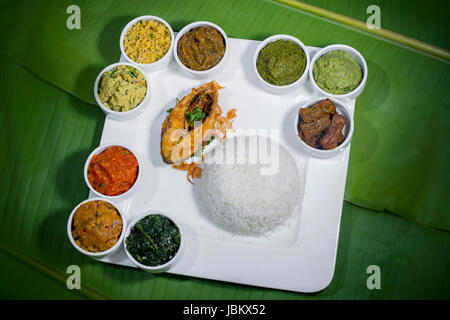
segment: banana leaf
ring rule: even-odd
[[[309,4],[320,8],[365,22],[372,13],[367,13],[367,8],[372,5],[377,5],[380,9],[381,27],[434,45],[450,51],[450,22],[447,16],[447,3],[443,0],[438,1],[402,0],[389,1],[377,0],[342,1],[328,0],[302,0],[301,2]],[[284,2],[282,0],[277,1]]]
[[[0,57],[0,96],[3,102],[0,114],[0,142],[4,152],[0,157],[1,182],[0,215],[0,298],[59,298],[190,299],[347,299],[397,298],[401,299],[450,298],[449,258],[450,234],[383,212],[376,212],[347,203],[344,204],[335,274],[333,282],[325,291],[310,295],[251,287],[166,274],[152,275],[132,269],[96,262],[78,253],[68,241],[65,229],[68,216],[73,207],[89,195],[83,179],[82,168],[89,153],[100,141],[104,115],[99,109],[88,104],[89,98],[80,99],[73,95],[76,91],[62,80],[71,78],[66,74],[81,69],[89,50],[85,48],[84,55],[73,42],[72,54],[58,60],[56,52],[69,44],[55,44],[44,50],[42,43],[34,38],[44,39],[37,28],[34,33],[28,30],[30,26],[25,24],[15,33],[18,38],[30,36],[33,43],[26,54],[15,41],[20,41],[8,35],[13,51],[8,51],[3,42]],[[56,16],[66,11],[64,5],[48,2],[42,4],[35,2],[26,6],[21,3],[11,2],[3,6],[2,19],[21,8],[28,12],[40,12],[46,17],[34,26],[44,26]],[[67,265],[78,264],[82,271],[82,290],[69,293],[65,285]],[[253,3],[254,7],[266,10],[262,14],[273,11],[279,18],[311,17],[267,2]],[[368,265],[379,265],[382,273],[382,290],[368,290],[366,286]],[[116,9],[111,1],[111,7],[91,11],[97,2],[81,3],[82,12],[99,20]],[[173,3],[152,3],[154,8],[146,7],[146,13],[174,14],[172,25],[176,25],[177,12],[172,12]],[[198,19],[196,12],[200,11],[203,19],[211,14],[198,3],[192,2],[185,6],[187,19]],[[116,47],[113,51],[96,55],[99,63],[110,63],[107,54],[118,51]],[[39,66],[37,55],[47,52],[53,58]],[[237,6],[229,11],[238,14],[248,4],[233,2]],[[52,34],[66,30],[54,31],[47,25],[47,45],[51,44]],[[446,172],[428,168],[448,181]],[[258,36],[249,25],[244,25],[249,35]],[[83,81],[77,80],[78,93],[82,93]],[[228,4],[220,2],[218,10],[228,8]],[[442,199],[442,195],[427,195],[435,200]],[[76,40],[86,42],[87,33]],[[178,29],[189,21],[179,20]],[[30,281],[41,290],[30,289]],[[353,142],[351,159],[354,158],[355,146]],[[12,26],[20,22],[9,18]],[[417,53],[401,48],[415,57]],[[430,57],[424,57],[424,61],[436,61]],[[27,21],[33,26],[33,19],[31,15]],[[54,11],[32,11],[45,8]],[[390,184],[383,188],[394,190]],[[328,22],[322,21],[325,31]],[[82,30],[88,26],[82,21]],[[373,160],[372,165],[382,165]],[[250,17],[258,19],[249,11]],[[121,24],[116,29],[120,34]],[[399,51],[401,57],[408,57]],[[441,160],[446,158],[433,155]],[[350,36],[355,31],[348,30]],[[267,35],[259,35],[260,40]]]
[[[3,251],[0,251],[0,261],[2,261],[2,265],[0,279],[0,283],[1,287],[0,292],[0,299],[35,299],[38,297],[41,299],[54,299],[77,300],[85,298],[87,297],[76,290],[68,290],[62,286],[61,282],[47,276],[47,274],[43,273],[29,265]]]
[[[222,26],[229,36],[261,40],[270,35],[278,33],[287,33],[299,37],[306,45],[323,46],[334,43],[343,43],[354,47],[362,53],[368,64],[369,73],[366,89],[356,102],[355,125],[345,198],[349,202],[374,210],[387,210],[422,223],[447,230],[450,230],[449,200],[449,174],[450,154],[448,143],[450,137],[449,122],[449,62],[370,35],[343,25],[268,1],[145,1],[82,1],[78,3],[81,10],[81,30],[69,30],[66,26],[66,19],[70,16],[64,13],[71,1],[25,2],[10,1],[0,15],[0,25],[5,30],[14,25],[16,32],[6,34],[0,45],[0,50],[28,69],[84,101],[93,103],[92,85],[99,71],[106,65],[117,61],[120,55],[119,36],[124,24],[138,15],[150,14],[163,17],[177,30],[194,20],[210,20]],[[15,18],[23,12],[41,12],[20,20]]]

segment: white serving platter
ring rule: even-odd
[[[263,287],[300,292],[318,292],[330,284],[334,273],[350,146],[340,154],[329,159],[312,158],[301,150],[294,128],[294,119],[300,105],[319,95],[313,92],[309,78],[299,91],[283,95],[276,95],[268,92],[258,85],[251,64],[254,51],[260,42],[251,40],[230,39],[230,56],[223,73],[213,79],[198,80],[187,77],[174,61],[166,68],[157,72],[148,74],[152,87],[153,94],[148,107],[138,118],[126,121],[116,121],[106,116],[100,144],[115,143],[125,143],[135,149],[144,162],[141,166],[143,175],[142,183],[133,198],[115,203],[123,212],[128,222],[143,212],[160,210],[174,216],[185,230],[185,243],[183,255],[169,273]],[[219,104],[225,113],[232,108],[238,109],[233,128],[247,129],[261,130],[278,129],[278,133],[269,137],[277,141],[289,151],[294,158],[305,181],[304,194],[301,187],[298,193],[303,199],[299,214],[290,220],[287,226],[277,229],[266,237],[247,237],[233,235],[212,223],[195,193],[195,187],[187,181],[185,171],[176,170],[162,161],[160,153],[160,143],[161,125],[167,114],[166,110],[175,106],[176,97],[180,99],[195,88],[214,79],[225,88],[220,91]],[[122,246],[114,255],[98,259],[104,262],[133,267]],[[320,48],[307,47],[307,53],[311,58]],[[355,100],[346,101],[353,114]]]

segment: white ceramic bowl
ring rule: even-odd
[[[175,219],[171,216],[164,212],[160,211],[149,211],[138,216],[129,224],[125,234],[124,246],[126,254],[133,263],[142,270],[146,272],[155,273],[159,273],[164,272],[168,270],[179,261],[181,255],[182,255],[184,244],[184,234],[182,229]],[[167,262],[161,265],[155,266],[149,266],[142,264],[136,260],[134,258],[128,251],[126,247],[126,240],[131,232],[131,228],[138,222],[144,218],[150,215],[156,215],[160,214],[171,220],[178,228],[180,232],[181,237],[180,238],[180,245],[177,252],[173,258]]]
[[[314,89],[322,95],[332,98],[344,100],[347,99],[356,99],[362,92],[365,86],[367,80],[368,70],[366,62],[364,58],[358,51],[351,47],[346,45],[339,44],[335,44],[323,48],[316,53],[312,59],[311,64],[309,70],[309,75]],[[320,88],[315,81],[313,73],[314,65],[318,58],[327,53],[336,50],[341,50],[346,52],[353,56],[361,66],[363,77],[359,85],[352,91],[348,93],[344,94],[332,94]]]
[[[145,16],[141,16],[134,19],[127,24],[123,30],[120,37],[120,49],[122,54],[126,61],[133,65],[142,68],[146,72],[154,72],[161,69],[165,67],[172,61],[173,57],[172,52],[172,48],[174,44],[174,34],[172,29],[170,25],[164,20],[158,17],[154,16],[147,15]],[[151,20],[158,21],[164,24],[168,29],[170,33],[171,37],[171,44],[168,50],[164,56],[158,60],[152,63],[145,64],[136,62],[131,59],[126,55],[123,45],[125,36],[131,27],[137,23],[142,20],[146,21]]]
[[[197,21],[199,22],[194,22],[187,25],[178,33],[174,43],[173,52],[175,60],[180,67],[185,73],[191,77],[199,79],[204,79],[209,78],[215,76],[221,72],[224,68],[230,54],[230,47],[228,38],[225,32],[217,25],[213,23],[206,21]],[[216,29],[220,32],[224,39],[225,43],[225,51],[224,55],[217,65],[209,69],[203,71],[199,71],[195,70],[189,68],[183,64],[178,56],[177,48],[178,46],[178,42],[184,34],[191,30],[201,26],[212,27]]]
[[[345,117],[347,121],[344,128],[344,132],[345,140],[338,146],[334,149],[330,150],[323,150],[314,148],[310,146],[299,137],[298,125],[300,116],[298,110],[295,118],[294,127],[294,132],[300,145],[305,152],[315,157],[320,158],[330,158],[339,154],[350,144],[353,135],[354,127],[354,123],[352,113],[347,105],[340,101],[336,99],[327,97],[319,97],[321,98],[316,98],[309,101],[299,108],[306,108],[311,106],[318,102],[319,102],[328,98],[333,102],[336,108],[337,112]]]
[[[259,84],[264,88],[269,91],[276,94],[283,94],[291,92],[301,87],[307,78],[310,64],[310,59],[308,53],[304,44],[298,39],[292,36],[283,34],[279,34],[270,37],[261,42],[257,48],[254,54],[253,61],[253,69]],[[306,63],[305,68],[302,75],[297,80],[290,84],[281,86],[271,84],[264,80],[259,73],[257,69],[257,60],[261,50],[268,44],[278,40],[287,40],[292,41],[301,47],[306,57]]]
[[[150,102],[151,96],[151,85],[148,76],[144,73],[142,69],[132,64],[126,63],[116,63],[108,66],[101,71],[97,77],[94,84],[94,95],[97,102],[105,114],[116,120],[127,120],[135,118],[143,112]],[[141,103],[134,108],[128,111],[122,112],[117,111],[113,111],[103,104],[98,95],[98,87],[100,83],[102,77],[104,73],[105,73],[120,65],[123,65],[132,67],[136,69],[144,75],[147,85],[147,91],[145,96]]]
[[[137,189],[141,180],[143,173],[142,162],[140,158],[136,152],[130,147],[122,143],[112,143],[108,144],[102,145],[93,150],[87,159],[84,168],[84,175],[85,181],[90,190],[97,196],[105,199],[121,201],[129,198],[133,196]],[[114,146],[118,146],[123,147],[129,150],[136,158],[138,162],[138,175],[135,182],[130,189],[123,193],[119,195],[111,196],[105,195],[95,190],[90,183],[88,177],[88,168],[90,163],[93,156],[98,154],[108,148]]]
[[[122,213],[115,204],[108,200],[100,198],[92,198],[84,201],[77,205],[72,211],[69,217],[67,225],[67,233],[70,241],[75,248],[82,253],[86,255],[94,258],[98,258],[113,254],[115,252],[116,252],[121,245],[123,241],[127,227],[127,223]],[[100,252],[90,252],[85,250],[78,246],[75,241],[72,234],[72,225],[73,217],[78,208],[83,204],[90,201],[95,201],[100,200],[107,202],[115,207],[119,213],[122,220],[122,231],[120,236],[117,242],[112,247],[107,250]]]

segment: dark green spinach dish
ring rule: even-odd
[[[147,266],[158,266],[166,263],[172,259],[178,251],[180,246],[181,236],[179,228],[168,218],[161,214],[150,215],[140,220],[132,227],[128,236],[125,241],[127,251],[140,263]]]

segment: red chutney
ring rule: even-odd
[[[138,163],[136,158],[128,149],[118,146],[114,146],[106,149],[102,152],[92,157],[88,167],[88,179],[92,187],[99,193],[109,196],[119,195],[130,189],[136,181],[138,173]]]

